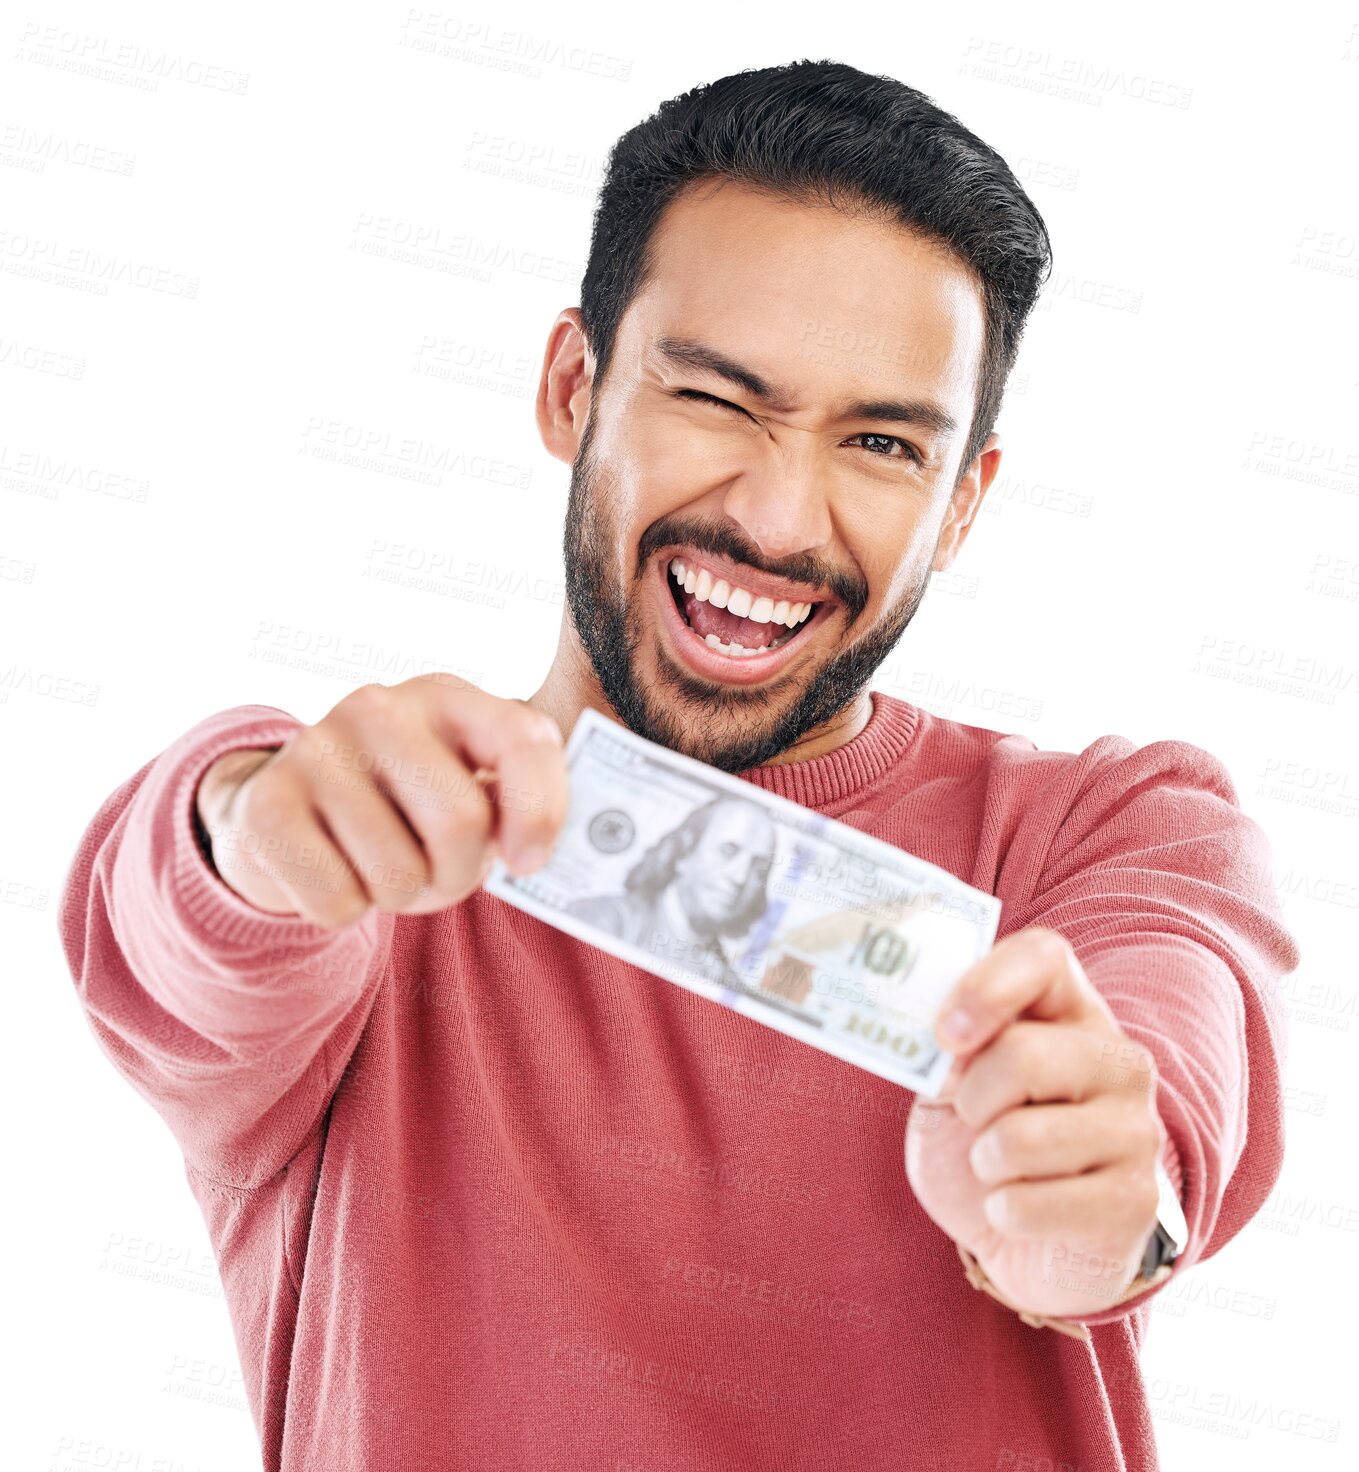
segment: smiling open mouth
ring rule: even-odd
[[[814,602],[779,600],[757,595],[716,576],[706,568],[676,557],[668,563],[667,585],[682,619],[708,646],[730,657],[750,657],[779,648],[799,636],[820,605]]]

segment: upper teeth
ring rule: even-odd
[[[669,571],[681,587],[697,599],[756,622],[781,624],[793,629],[809,616],[812,606],[810,602],[775,601],[767,596],[755,596],[745,589],[716,578],[706,569],[688,565],[678,557],[669,562]]]

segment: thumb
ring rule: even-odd
[[[955,1057],[937,1093],[932,1096],[917,1095],[916,1106],[951,1107],[964,1070],[965,1060]]]

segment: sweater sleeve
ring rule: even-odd
[[[1180,1195],[1190,1236],[1172,1275],[1217,1252],[1258,1212],[1280,1174],[1284,1141],[1282,1070],[1288,1033],[1277,984],[1300,963],[1299,951],[1280,915],[1267,836],[1241,809],[1226,767],[1211,754],[1187,742],[1163,740],[1138,748],[1122,737],[1105,736],[1075,759],[1041,876],[1029,900],[1006,917],[1006,931],[1040,924],[1063,934],[1129,1036],[1149,1048],[1157,1064],[1157,1105],[1168,1136],[1163,1162]],[[1094,1326],[1125,1317],[1153,1297],[1165,1283],[1105,1311],[1072,1317]]]
[[[197,783],[208,766],[228,749],[280,745],[301,723],[272,707],[253,705],[230,709],[201,721],[107,797],[80,839],[61,891],[58,919],[67,962],[87,1021],[111,1063],[166,1121],[191,1170],[217,1183],[249,1190],[265,1182],[291,1159],[323,1117],[372,1007],[390,947],[393,915],[372,911],[351,927],[331,930],[300,917],[271,915],[242,900],[217,874],[199,845],[194,818]]]

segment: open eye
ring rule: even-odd
[[[912,445],[899,437],[873,432],[867,432],[853,437],[853,439],[875,441],[887,444],[900,446],[910,460],[917,465],[923,464],[923,458],[919,451]],[[887,454],[883,450],[874,449],[869,452],[878,455],[883,458],[898,458]]]

